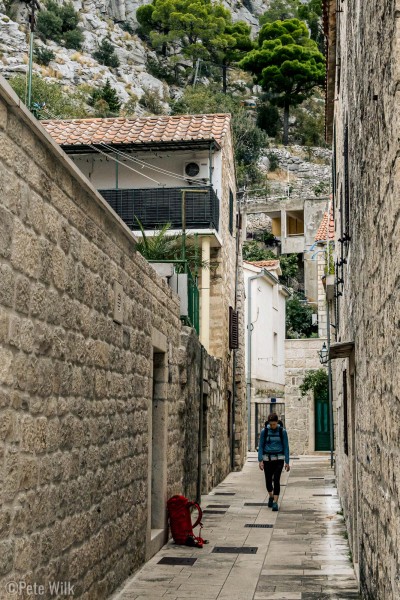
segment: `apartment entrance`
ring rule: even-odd
[[[329,407],[329,402],[328,391],[324,392],[315,397],[315,451],[330,451],[330,430]]]

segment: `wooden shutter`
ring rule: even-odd
[[[229,349],[239,349],[239,318],[238,311],[235,311],[231,306],[229,309]]]

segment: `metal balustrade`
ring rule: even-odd
[[[126,224],[133,230],[138,230],[139,226],[135,218],[136,216],[143,225],[144,229],[149,230],[157,229],[167,223],[171,223],[172,229],[182,229],[182,188],[145,188],[143,189],[110,189],[98,190],[103,197]],[[187,188],[185,201],[186,211],[186,229],[219,229],[219,199],[212,187],[192,187],[193,190],[206,189],[207,193],[192,193]]]

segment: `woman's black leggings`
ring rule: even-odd
[[[275,496],[279,496],[280,492],[280,479],[281,475],[284,465],[284,460],[273,460],[269,461],[263,461],[264,465],[264,470],[266,485],[268,492],[273,492]]]

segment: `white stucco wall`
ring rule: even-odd
[[[149,165],[144,167],[120,155],[113,154],[112,157],[117,158],[119,162],[117,175],[117,163],[112,158],[99,154],[71,155],[70,157],[97,189],[115,189],[118,176],[118,189],[141,188],[180,187],[188,185],[184,177],[185,163],[199,159],[209,166],[209,151],[177,151],[165,150],[167,151],[128,152],[124,153]],[[217,195],[221,199],[221,188],[222,168],[221,151],[216,151],[212,159],[212,182]],[[176,176],[161,173],[149,167],[157,167],[175,174]],[[209,169],[206,168],[208,185]],[[204,182],[199,179],[199,186]],[[160,187],[157,182],[161,183]]]
[[[253,387],[257,390],[277,388],[282,389],[285,382],[285,304],[286,294],[277,280],[273,281],[273,277],[263,276],[251,282],[251,319],[252,323],[251,340],[251,378]],[[248,343],[247,326],[249,299],[249,291],[248,284],[250,277],[261,273],[262,269],[244,263],[244,273],[246,300],[245,309],[246,339],[245,343],[246,357],[246,365],[248,358]],[[274,343],[274,333],[276,338]]]

